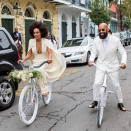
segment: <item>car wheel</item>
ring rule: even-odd
[[[13,103],[15,99],[15,86],[12,80],[8,81],[6,78],[6,76],[0,76],[0,110],[4,110],[10,107]]]
[[[91,54],[90,50],[89,52],[88,50],[87,55],[86,64],[88,64]]]

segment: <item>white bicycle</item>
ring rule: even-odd
[[[97,66],[95,67],[103,71],[104,73],[105,71],[105,75],[103,83],[101,88],[100,89],[99,98],[100,98],[98,102],[97,118],[97,124],[98,128],[100,128],[102,124],[103,115],[104,113],[104,109],[106,106],[106,101],[109,93],[115,93],[113,91],[107,90],[107,86],[106,81],[107,81],[108,73],[106,70],[99,68],[99,65],[98,67],[95,63],[92,65]],[[119,67],[120,70],[120,65],[116,67]],[[110,71],[109,73],[111,73]]]
[[[49,87],[49,92],[48,96],[42,96],[41,93],[40,89],[36,83],[36,78],[32,78],[28,81],[30,82],[23,88],[21,93],[20,95],[18,107],[19,116],[21,121],[27,125],[28,125],[32,124],[35,119],[37,115],[38,110],[39,98],[42,99],[45,105],[48,105],[51,99],[52,91],[51,87]],[[39,66],[29,67],[23,65],[23,63],[20,64],[22,64],[24,68],[28,68],[29,70],[33,70],[34,68],[38,68],[42,66],[44,64],[49,62],[46,61],[44,62]]]

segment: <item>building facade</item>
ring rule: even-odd
[[[24,56],[27,51],[28,46],[28,42],[31,37],[28,32],[29,26],[33,21],[37,20],[47,24],[49,31],[55,34],[56,38],[58,38],[58,9],[57,9],[55,4],[51,4],[42,0],[4,0],[5,1],[0,1],[0,17],[1,21],[0,22],[0,26],[4,27],[8,30],[10,34],[12,34],[16,26],[18,29],[22,36],[22,40],[24,51]]]
[[[17,27],[22,36],[22,41],[23,45],[24,55],[26,54],[28,48],[28,44],[29,40],[31,37],[28,32],[29,26],[33,21],[38,20],[36,21],[41,21],[47,25],[50,33],[55,35],[57,41],[58,41],[60,47],[66,40],[73,38],[83,36],[88,33],[88,28],[89,24],[88,21],[88,17],[81,17],[81,12],[84,12],[85,14],[90,11],[89,7],[90,3],[90,0],[3,0],[5,1],[0,1],[0,12],[1,10],[0,17],[1,21],[0,22],[0,26],[4,27],[8,30],[10,34],[12,34],[15,28],[16,27]]]
[[[111,19],[110,28],[113,33],[114,33],[118,31],[118,18],[117,9],[117,5],[113,4],[112,4],[110,8],[109,7]]]
[[[54,1],[50,0],[47,2],[53,2],[59,4],[59,6],[57,6],[58,10],[58,32],[59,36],[58,39],[60,46],[67,40],[78,37],[84,37],[88,32],[88,19],[86,15],[84,16],[80,15],[83,13],[91,12],[90,11],[89,7],[90,5],[90,0],[52,0]]]

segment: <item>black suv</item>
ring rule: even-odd
[[[5,29],[1,27],[0,28],[0,110],[3,110],[9,108],[13,103],[15,99],[15,92],[18,88],[18,83],[11,81],[13,80],[8,81],[7,77],[10,71],[14,70],[15,69],[20,70],[18,69],[22,69],[22,66],[19,64],[17,62],[19,58],[18,56],[19,56],[16,45],[15,45],[14,41],[11,36],[6,29]]]

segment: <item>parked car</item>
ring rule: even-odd
[[[122,32],[118,32],[111,34],[113,35],[120,39],[121,42],[124,47],[125,45],[125,38],[126,38],[124,33]]]
[[[58,51],[65,56],[67,64],[78,63],[88,63],[88,58],[89,60],[90,53],[93,43],[93,39],[87,36],[87,37],[84,38],[86,39],[80,38],[74,38],[70,40],[68,40],[63,44],[62,49],[61,47]]]
[[[19,55],[16,47],[14,41],[11,36],[6,29],[5,29],[1,27],[0,28],[0,110],[3,110],[9,108],[13,103],[15,99],[15,92],[18,88],[18,84],[17,82],[13,82],[12,80],[9,81],[7,77],[10,71],[14,70],[15,69],[22,69],[22,66],[19,64],[17,62],[19,58],[18,55]]]

